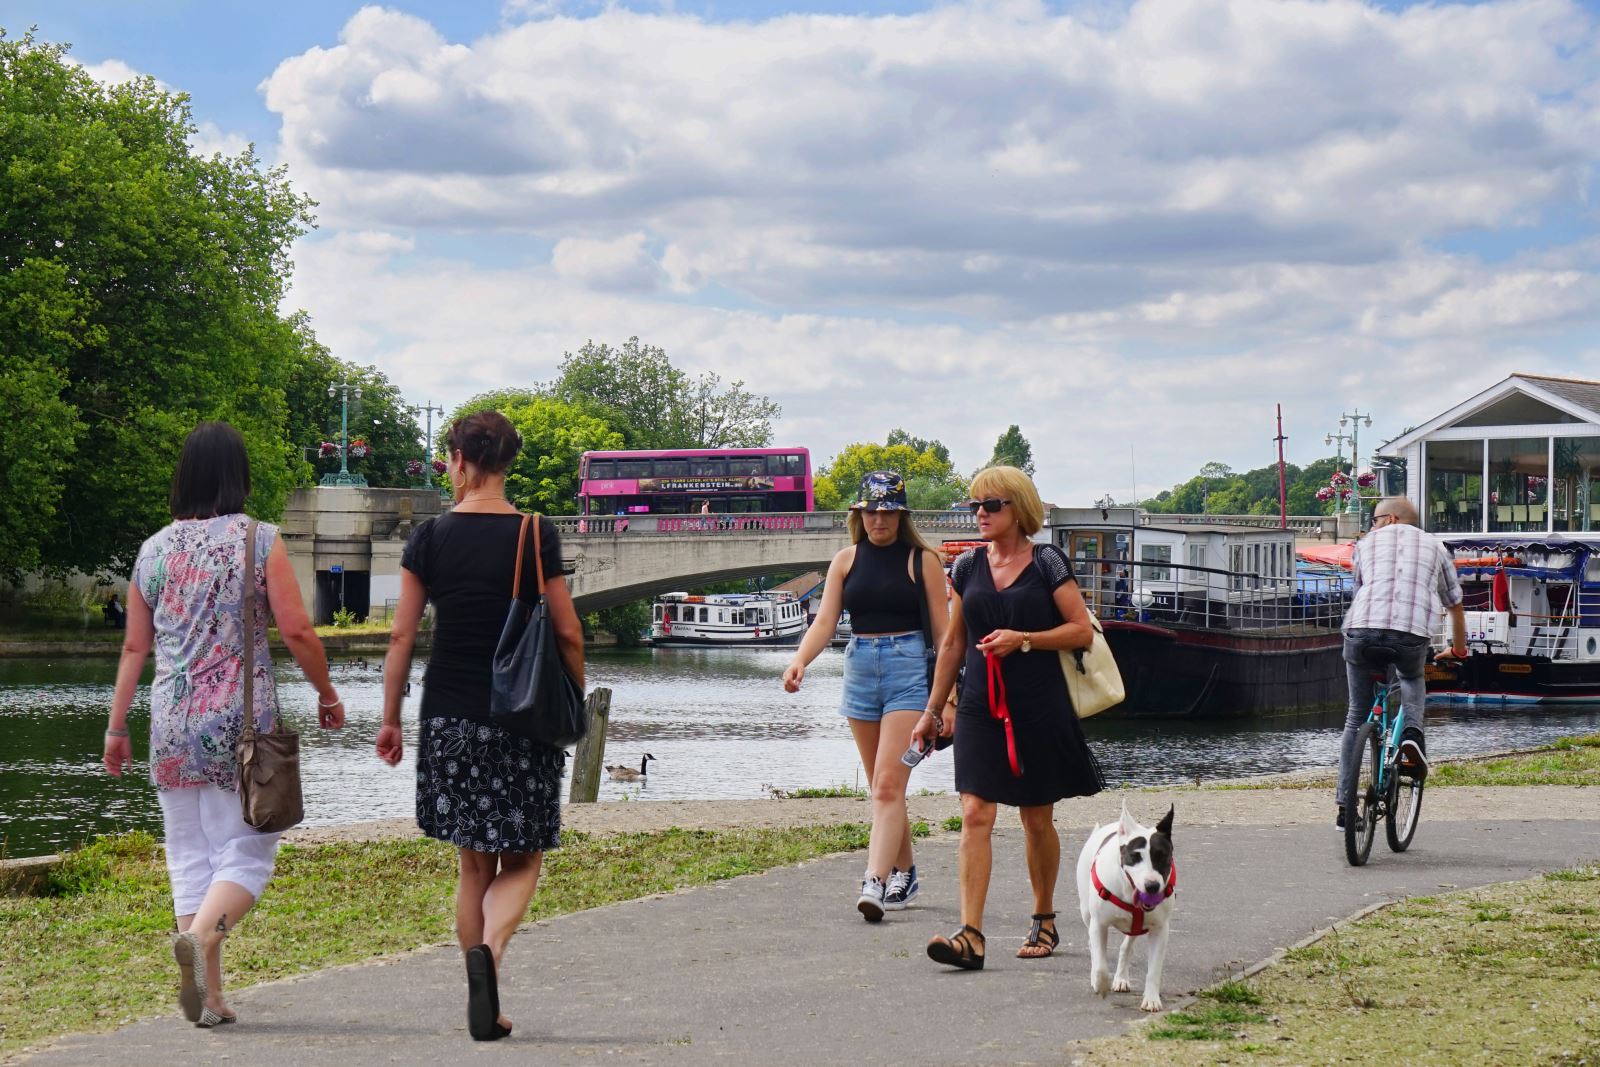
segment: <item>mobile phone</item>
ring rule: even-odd
[[[932,747],[925,749],[919,748],[914,740],[911,745],[901,758],[901,762],[909,767],[915,767],[932,751]]]

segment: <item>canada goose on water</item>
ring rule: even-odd
[[[652,755],[647,753],[643,757],[638,770],[622,765],[607,765],[606,769],[611,779],[619,781],[638,781],[647,777],[647,763],[656,758]]]

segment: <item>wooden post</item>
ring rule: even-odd
[[[605,742],[612,692],[609,688],[596,688],[589,693],[585,702],[585,712],[589,725],[588,731],[578,743],[574,759],[569,799],[569,803],[594,803],[597,799],[603,768]]]

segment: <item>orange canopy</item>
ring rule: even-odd
[[[1310,545],[1297,547],[1296,553],[1299,558],[1310,562],[1338,566],[1347,570],[1351,568],[1354,542],[1329,545]]]

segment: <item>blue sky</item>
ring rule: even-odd
[[[381,367],[414,399],[457,403],[480,390],[547,379],[566,349],[637,334],[691,369],[741,379],[784,405],[777,436],[824,456],[898,426],[947,441],[961,466],[976,468],[1009,422],[1034,441],[1046,495],[1067,503],[1126,493],[1130,449],[1144,494],[1187,477],[1208,458],[1246,469],[1270,462],[1273,405],[1283,403],[1292,459],[1315,459],[1343,409],[1374,409],[1373,444],[1517,370],[1600,378],[1600,265],[1595,166],[1600,147],[1600,36],[1594,2],[1512,0],[1402,7],[1336,0],[1146,0],[1065,5],[1016,0],[921,5],[791,1],[610,7],[554,0],[484,3],[0,2],[0,26],[74,44],[73,56],[106,81],[142,72],[192,96],[198,149],[233,151],[248,140],[319,202],[320,230],[300,244],[290,307],[303,307],[336,355]]]

